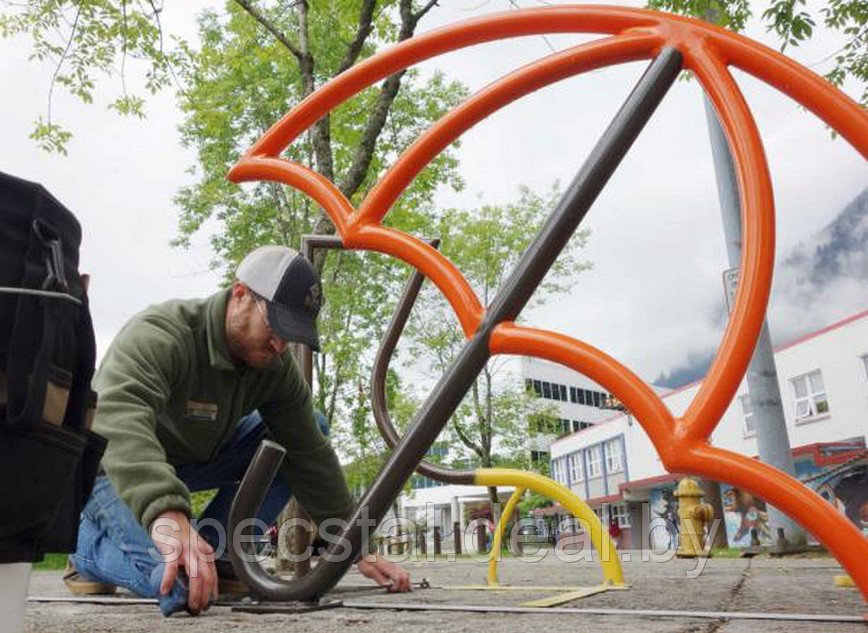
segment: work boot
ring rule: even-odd
[[[80,574],[75,568],[70,558],[68,558],[66,567],[62,578],[64,583],[70,592],[75,595],[110,595],[115,593],[118,588],[114,585],[98,581],[87,579]]]

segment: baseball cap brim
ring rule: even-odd
[[[275,334],[285,341],[305,344],[315,351],[320,351],[320,346],[315,319],[308,312],[301,310],[295,310],[270,301],[266,301],[268,318],[268,323]]]

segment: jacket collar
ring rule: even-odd
[[[212,368],[222,370],[238,371],[238,367],[232,361],[229,355],[225,327],[226,312],[231,289],[225,289],[214,294],[207,300],[207,316],[206,323],[207,341],[210,364]]]

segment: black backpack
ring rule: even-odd
[[[82,229],[74,215],[41,186],[0,172],[0,505],[0,563],[40,561],[45,552],[74,552],[76,545],[79,515],[90,494],[106,440],[89,431],[89,415],[97,399],[90,386],[95,364],[95,342],[85,283],[77,268]]]

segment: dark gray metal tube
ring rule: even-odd
[[[647,69],[588,157],[537,237],[528,249],[489,307],[486,319],[487,324],[515,319],[538,286],[637,137],[676,78],[681,68],[682,54],[676,49],[666,47]]]
[[[385,385],[388,366],[424,280],[424,275],[417,269],[407,283],[397,308],[387,327],[374,361],[371,382],[371,402],[372,412],[381,434],[389,447],[394,449],[401,440],[393,424],[387,407]],[[452,469],[423,461],[415,468],[416,472],[435,480],[453,484],[468,484],[473,482],[473,470]],[[436,248],[439,244],[439,239],[429,242]]]
[[[336,236],[318,235],[304,235],[301,239],[300,250],[301,254],[310,262],[314,262],[314,254],[317,249],[343,249],[343,244],[341,238]],[[312,385],[313,365],[312,349],[308,346],[303,344],[297,344],[295,348],[301,371],[308,385]]]
[[[270,575],[256,561],[249,558],[236,541],[241,534],[236,534],[242,522],[252,517],[256,517],[286,452],[282,446],[270,440],[263,440],[257,450],[240,484],[230,509],[228,524],[227,544],[233,569],[240,580],[247,584],[256,594],[267,600],[281,600],[283,583]]]
[[[364,530],[379,523],[407,480],[437,437],[490,357],[488,343],[491,332],[501,321],[514,319],[526,303],[633,142],[676,77],[681,67],[681,53],[666,47],[650,65],[596,146],[538,236],[521,259],[516,269],[498,292],[476,334],[467,341],[415,416],[413,424],[395,448],[380,473],[363,498],[336,542],[331,545],[314,571],[291,582],[283,582],[270,577],[264,579],[249,573],[251,587],[269,600],[308,600],[328,590],[338,582],[362,548]],[[258,508],[242,501],[242,507],[253,511],[246,516],[255,516]],[[332,556],[346,548],[352,552],[353,556]],[[255,459],[247,471],[259,469]]]

